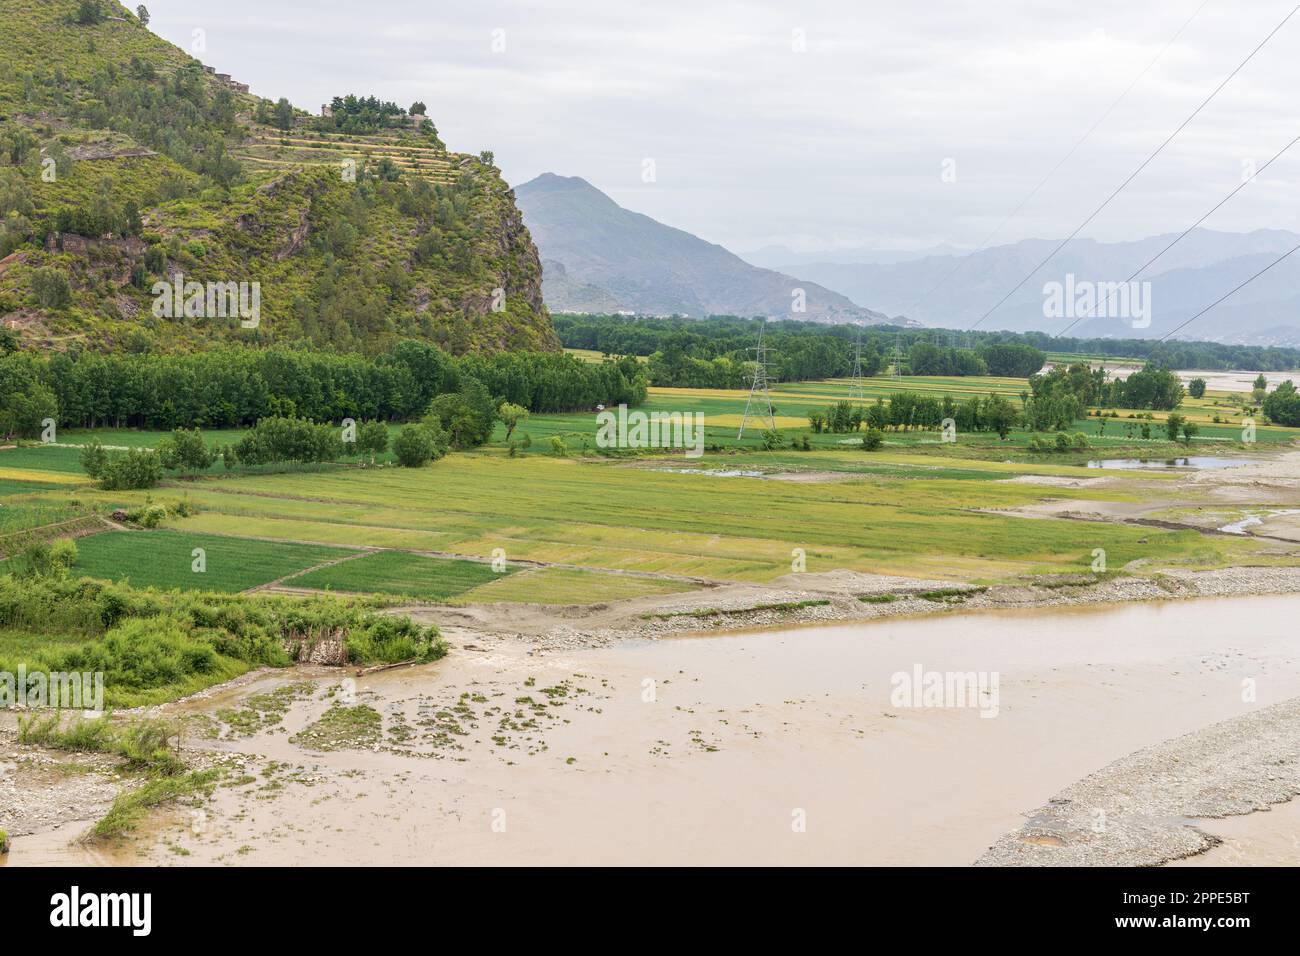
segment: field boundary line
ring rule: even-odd
[[[74,538],[87,537],[95,534],[121,530],[128,530],[97,514],[92,514],[9,533],[0,538],[0,557],[7,558],[12,556],[8,549],[16,539],[22,539],[33,536],[46,540],[57,539],[65,535],[48,533],[68,525],[81,524],[83,528],[74,529],[69,536]],[[84,527],[88,522],[91,528]],[[77,535],[76,531],[85,531]]]
[[[284,575],[277,579],[243,590],[240,594],[252,594],[265,589],[280,586],[284,582],[305,574],[360,558],[375,553],[380,549],[358,549],[353,553]],[[309,544],[308,542],[280,542],[282,543]],[[237,536],[227,535],[225,537],[238,540]]]
[[[202,534],[239,540],[305,545],[343,549],[356,549],[361,553],[317,566],[326,567],[364,554],[391,551],[438,559],[459,560],[491,565],[492,559],[479,556],[427,549],[347,544],[300,539],[242,535],[216,531],[203,531]],[[508,562],[529,569],[556,569],[687,583],[710,587],[718,587],[739,582],[723,579],[716,579],[660,572],[607,568],[516,558]],[[257,587],[269,587],[280,582],[318,569],[314,566]],[[403,530],[383,526],[367,525],[382,530]],[[181,528],[158,529],[184,533]]]

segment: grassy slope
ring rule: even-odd
[[[85,27],[69,22],[79,6],[77,0],[44,0],[36,4],[24,0],[3,0],[0,4],[0,47],[4,52],[4,66],[0,73],[0,106],[6,113],[22,108],[24,101],[24,75],[46,76],[56,67],[67,80],[86,85],[106,60],[125,63],[133,56],[152,61],[161,69],[175,69],[192,59],[183,51],[140,27],[133,14],[121,4],[107,0],[104,6],[129,22],[107,21],[93,27]]]
[[[53,183],[43,182],[35,151],[20,172],[40,222],[62,207],[85,207],[100,191],[142,207],[148,240],[175,238],[168,267],[200,281],[255,281],[263,284],[262,327],[252,334],[232,321],[156,320],[150,313],[152,294],[126,284],[132,269],[143,260],[143,244],[105,241],[59,254],[20,246],[18,259],[0,270],[0,314],[14,317],[28,341],[56,349],[78,342],[114,348],[148,342],[165,349],[188,349],[218,338],[257,342],[307,337],[339,348],[381,350],[394,336],[417,335],[456,351],[559,347],[540,294],[541,265],[515,204],[498,171],[473,157],[440,153],[443,172],[432,178],[411,167],[405,175],[445,183],[463,179],[470,196],[460,220],[440,237],[446,254],[420,263],[411,255],[422,227],[383,195],[368,215],[357,243],[328,282],[329,254],[316,240],[333,226],[358,185],[344,182],[335,163],[308,152],[271,165],[254,161],[242,142],[261,142],[281,135],[251,122],[252,97],[237,94],[239,133],[225,137],[225,147],[243,160],[245,182],[226,193],[201,176],[164,156],[78,160]],[[162,82],[179,68],[197,61],[139,25],[120,4],[105,4],[128,21],[82,26],[71,23],[77,0],[0,1],[0,133],[24,129],[43,145],[75,149],[92,143],[117,149],[139,146],[123,134],[81,127],[73,110],[94,100],[91,82],[106,66],[125,74],[132,57],[152,63]],[[41,309],[30,289],[33,272],[45,265],[61,269],[73,282],[74,305],[64,312]],[[343,280],[350,290],[369,289],[374,296],[353,295],[326,326],[309,319],[320,315],[327,288]],[[391,135],[363,138],[415,152],[418,134],[394,131]],[[380,281],[382,266],[396,264],[407,273],[404,290]],[[163,201],[158,188],[166,180],[191,198]],[[505,311],[492,312],[493,289],[506,290]],[[41,91],[38,104],[27,101],[26,83]],[[345,156],[354,145],[342,137],[336,154]],[[221,88],[214,78],[205,78],[210,94]],[[452,247],[465,243],[470,253],[452,255]]]

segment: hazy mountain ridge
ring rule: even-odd
[[[976,321],[1057,246],[1059,240],[1032,239],[963,256],[945,255],[892,263],[807,263],[798,267],[809,278],[852,297],[933,326],[962,328]],[[1144,328],[1118,318],[1093,318],[1078,322],[1069,334],[1082,336],[1161,337],[1299,242],[1300,235],[1282,230],[1261,230],[1240,234],[1197,229],[1138,278],[1151,283],[1151,322]],[[986,329],[1062,331],[1073,319],[1044,316],[1044,285],[1050,282],[1064,282],[1067,275],[1092,282],[1121,282],[1178,236],[1167,234],[1119,244],[1076,239],[980,325]],[[1294,257],[1283,262],[1195,322],[1186,332],[1190,337],[1230,343],[1300,345],[1300,260]]]
[[[526,223],[543,259],[545,300],[550,309],[568,311],[632,311],[648,314],[731,314],[823,320],[883,322],[889,318],[808,280],[753,266],[722,247],[623,207],[585,180],[548,173],[518,187],[515,192]],[[802,288],[807,311],[794,312],[795,293]]]

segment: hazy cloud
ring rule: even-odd
[[[272,98],[283,95],[313,112],[335,94],[372,93],[407,105],[420,98],[452,150],[493,150],[508,180],[517,184],[545,171],[584,177],[624,205],[740,251],[775,242],[802,248],[861,245],[895,247],[980,243],[1150,62],[1203,0],[1092,0],[996,0],[979,4],[942,0],[912,5],[827,0],[794,6],[777,2],[613,4],[583,0],[453,3],[406,0],[279,2],[275,0],[159,0],[151,6],[155,31],[187,48],[194,27],[207,30],[206,61]],[[1179,40],[997,241],[1068,234],[1206,96],[1293,5],[1285,0],[1242,5],[1212,0]],[[1298,15],[1085,234],[1111,240],[1182,229],[1240,182],[1244,162],[1262,163],[1300,130],[1289,97],[1300,81],[1300,21]],[[1297,228],[1300,148],[1206,223],[1220,229]],[[657,180],[641,181],[645,158],[656,160]],[[504,30],[505,51],[493,52],[493,30]]]

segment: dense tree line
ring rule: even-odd
[[[423,416],[436,396],[479,387],[497,403],[504,400],[534,412],[582,411],[600,404],[641,404],[647,395],[643,370],[633,359],[591,364],[557,353],[514,353],[456,359],[426,342],[406,341],[376,358],[306,349],[274,348],[230,348],[186,355],[71,352],[44,356],[18,351],[0,357],[0,425],[8,435],[38,435],[42,418],[55,418],[61,427],[224,428],[251,425],[266,417],[282,417],[337,423],[341,419],[411,421]]]
[[[906,372],[913,375],[940,376],[981,376],[989,374],[988,363],[974,350],[941,347],[929,342],[916,342],[910,349],[907,356]],[[1041,361],[1034,371],[1042,368]]]
[[[683,387],[743,387],[752,376],[753,351],[759,325],[755,320],[725,317],[698,320],[682,318],[654,319],[625,316],[552,316],[563,346],[591,350],[611,355],[647,356],[651,381],[657,385]],[[808,322],[788,321],[768,324],[765,332],[773,378],[786,381],[805,380],[848,375],[852,373],[857,327],[831,326]],[[884,367],[879,344],[863,329],[862,362],[865,374],[876,374]]]
[[[1087,406],[1163,410],[1168,411],[1177,408],[1184,398],[1185,390],[1178,376],[1168,369],[1151,363],[1124,378],[1107,379],[1107,372],[1100,366],[1094,367],[1089,363],[1074,363],[1068,366],[1057,366],[1045,374],[1032,376],[1030,384],[1034,400],[1041,402],[1073,398],[1082,410]]]
[[[1041,370],[1047,351],[1143,360],[1169,369],[1246,370],[1284,370],[1300,367],[1300,349],[1138,339],[1053,338],[1049,333],[1028,333],[902,329],[888,325],[865,327],[785,320],[766,325],[767,342],[776,350],[775,367],[785,381],[850,374],[855,340],[861,335],[863,351],[888,358],[897,344],[904,354],[904,374],[983,374],[968,356],[949,353],[973,353],[987,365],[987,375],[1026,377]],[[668,353],[669,339],[684,355],[710,363],[716,358],[751,359],[759,321],[739,317],[670,318],[612,315],[556,315],[555,326],[564,347],[596,350],[605,354],[651,356],[660,351]],[[826,360],[814,369],[800,366],[809,352],[802,344],[810,338],[825,341],[830,347]],[[931,369],[936,361],[972,371],[917,372],[916,365]],[[670,384],[653,376],[654,384]],[[697,374],[707,374],[707,369],[696,367]],[[930,346],[916,353],[916,345]]]
[[[908,375],[993,375],[1025,378],[1041,370],[1046,360],[1044,353],[1031,346],[989,338],[968,349],[946,345],[948,334],[925,330],[902,330],[892,327],[861,327],[784,320],[765,326],[765,342],[770,348],[770,373],[776,380],[799,381],[850,376],[857,359],[865,376],[882,374],[897,347],[902,351],[901,373]],[[663,386],[721,388],[745,387],[752,377],[758,321],[721,316],[702,320],[679,318],[655,319],[621,316],[560,316],[553,317],[564,347],[587,349],[609,354],[647,356],[651,383]]]
[[[815,410],[808,415],[811,430],[815,433],[854,433],[864,428],[880,431],[936,430],[941,428],[946,420],[950,420],[958,432],[992,431],[1004,438],[1023,418],[1013,403],[998,395],[976,396],[964,401],[958,401],[949,396],[939,398],[908,391],[893,393],[887,400],[881,397],[871,404],[855,404],[841,400],[822,410]]]

